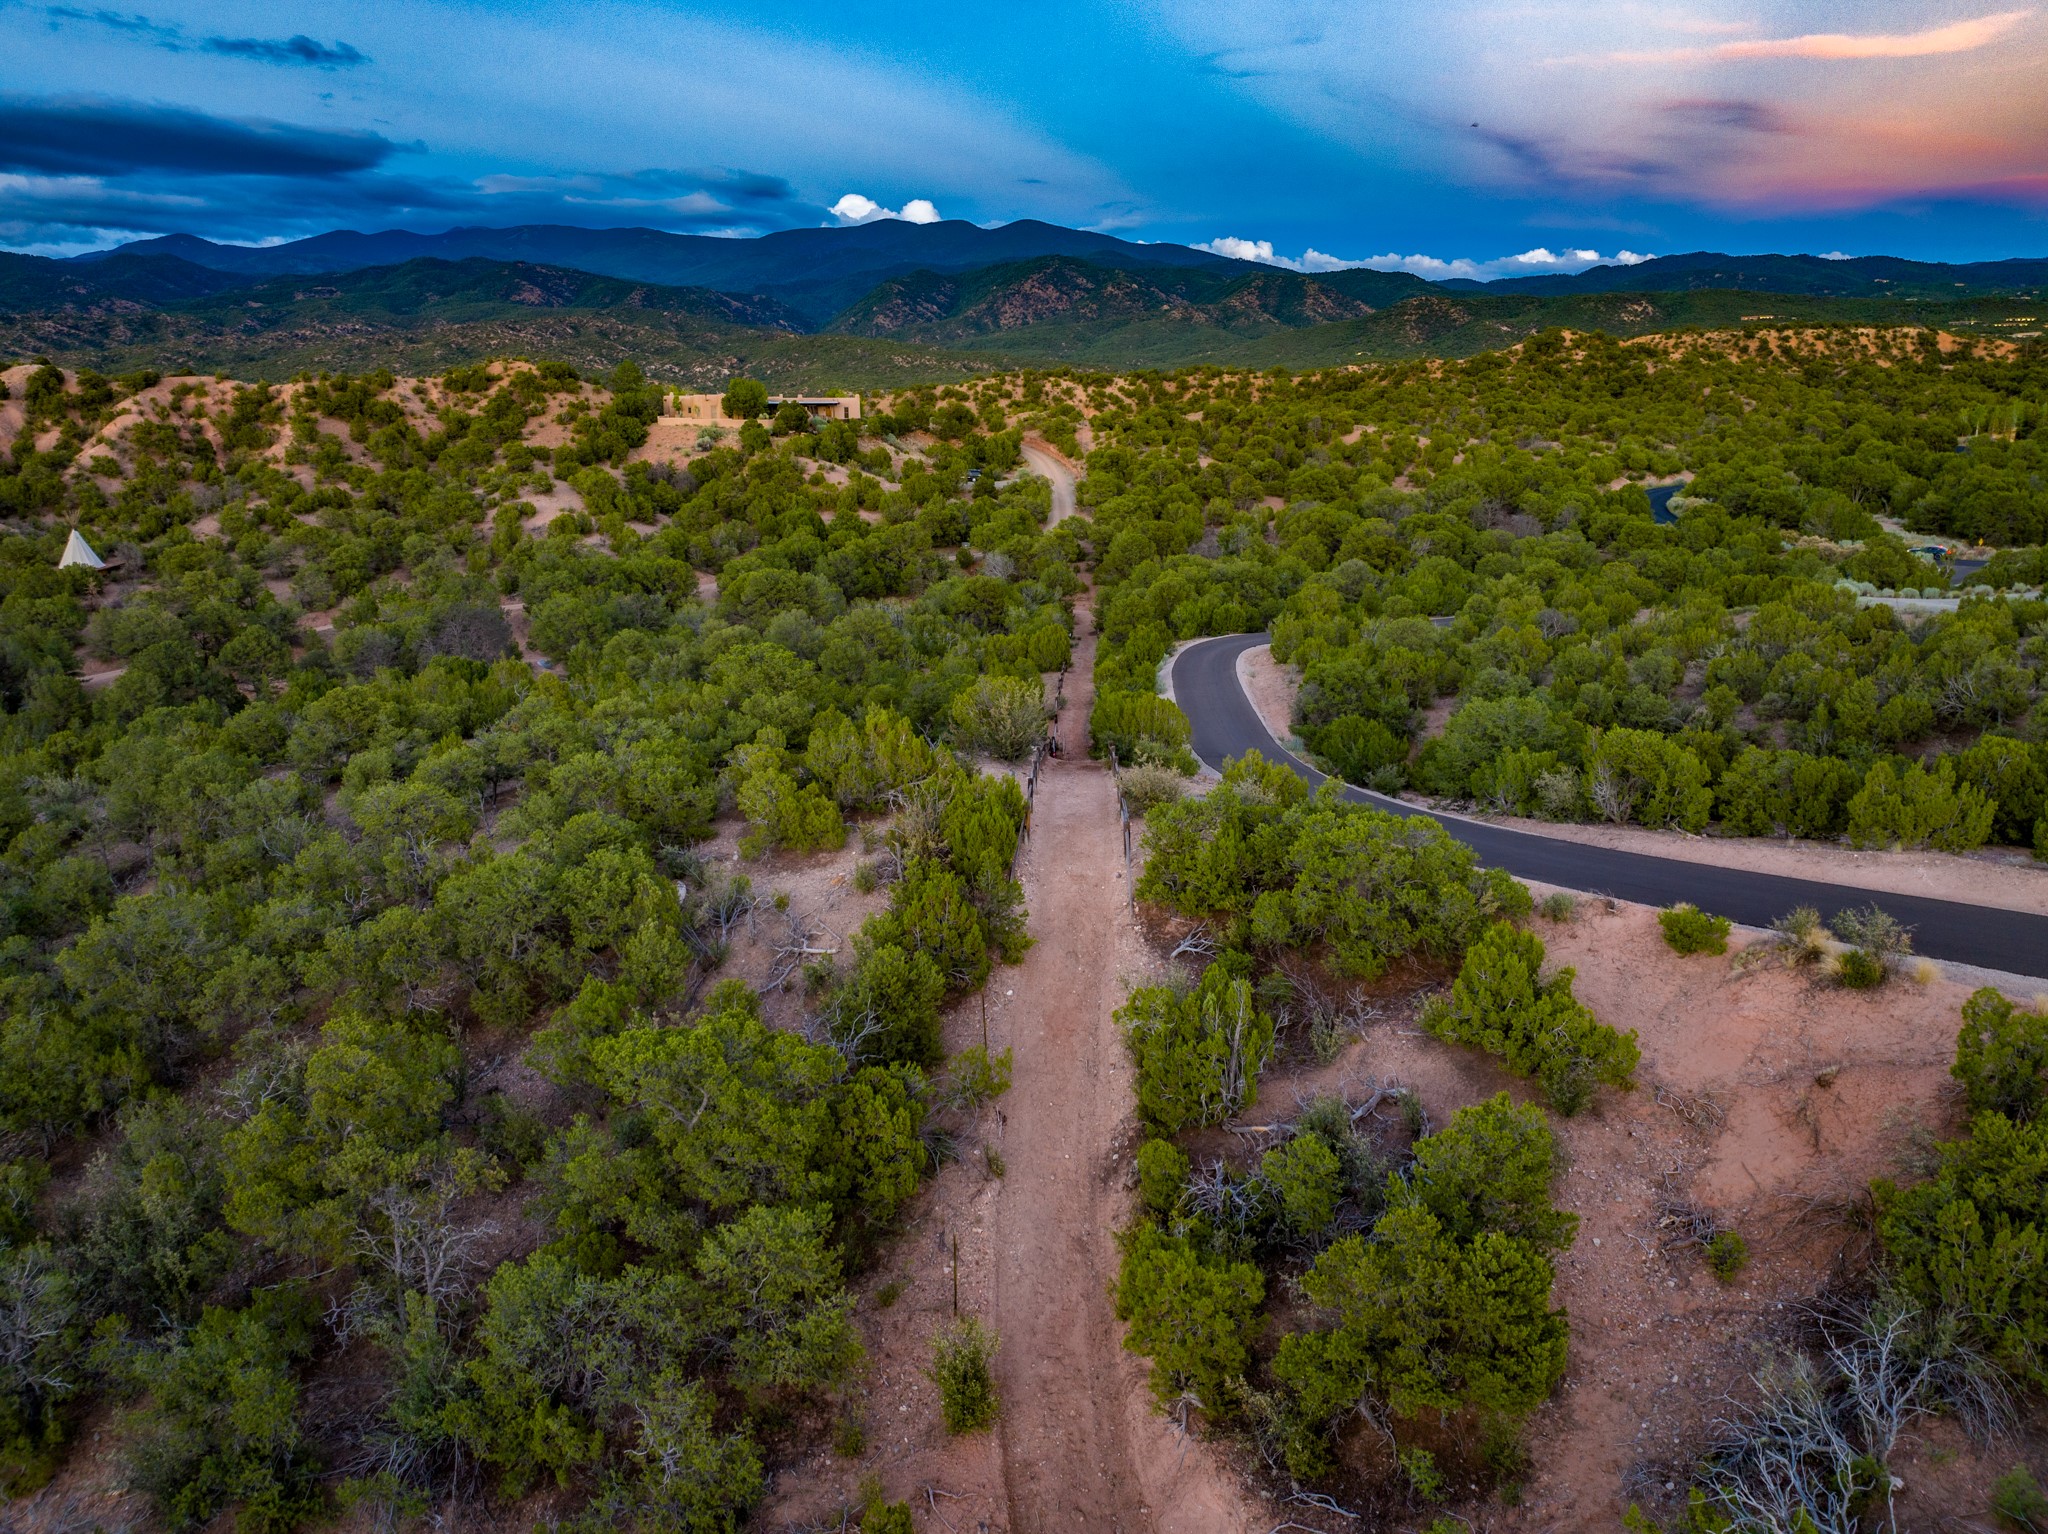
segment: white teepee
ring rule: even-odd
[[[59,562],[59,568],[81,566],[93,569],[104,569],[104,563],[76,529],[72,529]]]

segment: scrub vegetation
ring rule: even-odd
[[[111,1409],[120,1483],[146,1494],[164,1525],[288,1529],[363,1505],[406,1520],[448,1501],[569,1487],[578,1528],[727,1529],[859,1381],[864,1352],[848,1281],[875,1260],[934,1160],[942,1010],[1029,946],[1012,860],[1026,810],[1015,776],[977,771],[975,751],[1018,756],[1042,730],[1042,676],[1067,660],[1073,534],[1047,531],[1043,482],[993,486],[1016,441],[976,413],[908,459],[844,424],[782,418],[675,465],[638,460],[664,397],[628,362],[591,384],[563,364],[478,366],[417,384],[383,373],[251,386],[26,372],[20,433],[0,475],[0,836],[0,1130],[6,1133],[0,1479],[19,1496],[64,1469],[86,1416]],[[727,963],[737,935],[799,917],[704,843],[723,824],[748,858],[867,844],[881,908],[837,944],[795,932],[778,973],[740,978]],[[966,1330],[942,1360],[950,1426],[986,1422],[993,1337]],[[70,524],[110,558],[104,571],[56,567]],[[797,1025],[770,1025],[762,989],[800,991]]]
[[[1330,771],[1352,782],[1526,816],[1961,851],[1992,844],[2048,852],[2048,753],[2036,707],[2048,669],[2044,388],[2039,354],[1983,358],[1907,332],[1843,350],[1823,334],[1804,350],[1754,337],[1727,350],[1673,337],[1637,345],[1552,331],[1509,354],[1299,376],[1196,373],[1095,382],[1088,481],[1103,598],[1098,717],[1124,692],[1150,694],[1157,665],[1177,640],[1271,626],[1274,658],[1302,668],[1294,727]],[[1997,545],[1963,583],[1908,547],[1929,539]],[[1643,483],[1682,477],[1664,525],[1654,517]],[[1961,598],[1952,611],[1917,611],[1898,595]]]
[[[1414,1513],[1460,1493],[1467,1471],[1506,1496],[1530,1477],[1531,1425],[1571,1365],[1554,1289],[1580,1218],[1561,1206],[1567,1136],[1639,1101],[1643,1046],[1545,944],[1530,894],[1427,821],[1406,821],[1251,759],[1197,781],[1188,718],[1157,690],[1177,642],[1271,627],[1275,656],[1303,669],[1294,728],[1337,775],[1389,791],[1550,819],[1952,851],[2048,852],[2048,490],[2040,356],[1946,346],[1926,331],[1656,337],[1638,344],[1546,331],[1510,353],[1313,373],[1028,371],[871,399],[858,422],[819,420],[736,384],[733,424],[661,424],[666,390],[630,362],[465,364],[432,380],[385,372],[230,380],[8,370],[0,464],[0,1478],[12,1496],[80,1474],[82,1433],[164,1526],[283,1529],[360,1512],[399,1524],[457,1499],[579,1528],[718,1530],[743,1524],[772,1477],[837,1436],[858,1443],[865,1352],[859,1280],[886,1261],[935,1167],[959,1152],[947,1115],[977,1112],[1007,1084],[1014,1056],[979,1047],[947,1060],[946,1013],[1032,943],[1014,860],[1029,761],[1068,662],[1077,598],[1092,583],[1095,751],[1115,757],[1144,858],[1140,913],[1173,923],[1184,964],[1133,985],[1110,1028],[1130,1051],[1140,1142],[1113,1307],[1164,1411],[1229,1435],[1275,1483],[1352,1493],[1363,1476]],[[1874,1189],[1870,1263],[1693,1460],[1697,1528],[1847,1528],[1886,1497],[1886,1456],[1909,1421],[1942,1413],[1979,1428],[2009,1422],[2047,1381],[2038,1136],[2048,1036],[2039,1013],[1989,991],[1971,999],[1954,1068],[1971,1115],[1923,1174]],[[1512,1088],[1434,1118],[1417,1092],[1290,1099],[1260,1086],[1296,1048],[1326,1065],[1359,1037],[1308,1004],[1418,984],[1419,1047]],[[936,1426],[971,1436],[1014,1410],[1018,1388],[1000,1339],[972,1315],[920,1341]],[[1877,909],[1791,914],[1784,954],[1880,987],[1911,952]],[[762,868],[843,857],[871,913],[824,939]],[[1730,943],[1726,926],[1683,907],[1663,913],[1658,959],[1706,976]],[[1017,472],[1028,434],[1085,463],[1080,514],[1053,526],[1046,482]],[[1689,1260],[1736,1291],[1751,1280],[1759,1227],[1713,1225]],[[786,931],[771,969],[740,973],[735,948],[765,927]],[[1914,544],[1986,539],[1963,578]],[[57,568],[75,527],[107,569]],[[1545,899],[1552,950],[1569,942],[1570,899]],[[867,1496],[868,1527],[905,1527],[909,1511]]]

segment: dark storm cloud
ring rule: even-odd
[[[208,37],[202,45],[204,52],[284,66],[307,66],[326,69],[355,66],[367,62],[369,57],[342,40],[328,46],[303,35],[296,35],[284,40],[245,38]]]
[[[152,41],[158,46],[175,51],[183,51],[185,44],[180,29],[173,25],[160,24],[141,14],[127,14],[104,8],[86,10],[70,6],[53,5],[43,8],[54,29],[67,21],[91,23],[125,35]]]
[[[548,176],[495,175],[472,181],[370,169],[325,175],[200,173],[131,165],[120,175],[107,170],[27,177],[0,191],[0,246],[75,246],[107,242],[106,230],[128,235],[188,232],[230,242],[293,238],[334,228],[439,230],[464,225],[566,224],[587,227],[647,226],[679,231],[769,230],[822,223],[826,214],[778,177],[738,169],[650,169],[621,174],[593,172]],[[7,146],[0,141],[0,169],[8,164]]]
[[[68,22],[95,25],[113,32],[153,43],[156,47],[175,52],[200,51],[225,57],[288,67],[310,67],[330,70],[368,63],[370,57],[343,40],[328,45],[298,33],[286,39],[208,37],[195,44],[175,23],[160,23],[141,13],[125,13],[107,8],[86,9],[67,5],[50,5],[43,8],[53,30]]]
[[[376,168],[402,147],[379,135],[360,131],[330,131],[271,121],[227,119],[184,108],[94,97],[46,97],[0,96],[0,169],[47,174],[123,177],[143,172],[175,171],[204,176],[270,175],[323,179],[347,176]]]

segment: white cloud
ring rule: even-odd
[[[1652,256],[1623,249],[1610,257],[1590,248],[1568,248],[1557,252],[1541,246],[1517,254],[1480,261],[1469,258],[1445,259],[1424,254],[1403,255],[1397,252],[1362,258],[1343,258],[1308,247],[1299,258],[1279,255],[1271,241],[1224,236],[1195,244],[1193,248],[1227,257],[1307,273],[1363,268],[1386,271],[1406,271],[1433,281],[1461,278],[1483,281],[1505,276],[1576,272],[1598,264],[1636,265]]]
[[[1853,259],[1852,254],[1839,250],[1820,253],[1819,259],[1834,261],[1840,261]]]
[[[915,224],[939,223],[941,216],[932,201],[922,198],[911,199],[899,210],[893,210],[860,193],[846,193],[828,210],[844,225],[853,225],[888,219],[898,219]]]

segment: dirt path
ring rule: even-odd
[[[1021,453],[1029,470],[1050,479],[1053,491],[1052,509],[1047,525],[1052,527],[1076,512],[1076,475],[1074,467],[1062,456],[1056,453],[1046,444],[1036,439],[1026,439],[1021,446]]]
[[[1113,1231],[1129,1218],[1124,1165],[1135,1142],[1130,1068],[1111,1016],[1131,982],[1152,964],[1128,908],[1114,783],[1105,767],[1086,758],[1095,640],[1091,631],[1077,642],[1060,728],[1064,754],[1043,768],[1022,873],[1036,944],[1018,969],[998,973],[1007,992],[998,1040],[1015,1049],[1014,1084],[1002,1101],[1007,1169],[996,1213],[994,1307],[1001,1338],[1002,1445],[1011,1534],[1083,1531],[1211,1534],[1245,1526],[1234,1487],[1201,1446],[1180,1443],[1151,1408],[1140,1362],[1124,1351],[1108,1293],[1118,1264]]]

